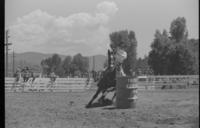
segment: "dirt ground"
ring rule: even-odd
[[[6,128],[199,128],[199,89],[180,89],[178,90],[159,90],[151,91],[151,90],[138,92],[138,100],[136,103],[136,108],[132,109],[117,109],[112,106],[97,107],[86,109],[85,106],[95,92],[94,90],[89,90],[85,92],[71,93],[13,93],[5,93],[5,107],[6,119],[5,117]]]

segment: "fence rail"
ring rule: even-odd
[[[146,89],[150,89],[148,88],[155,89],[163,89],[170,88],[168,89],[177,88],[189,88],[198,87],[199,85],[199,75],[164,75],[162,76],[139,76],[138,78],[138,82],[139,88]]]
[[[68,92],[70,91],[75,92],[79,91],[77,92],[83,91],[89,89],[94,81],[93,79],[81,78],[57,78],[55,82],[51,82],[49,78],[36,78],[33,82],[31,78],[30,80],[26,82],[22,82],[22,80],[18,81],[20,82],[15,82],[15,78],[7,77],[5,79],[5,91],[8,92],[45,92]]]
[[[83,91],[89,89],[93,86],[94,86],[94,81],[93,79],[81,78],[57,78],[55,82],[51,83],[49,78],[36,78],[33,83],[31,78],[27,83],[25,83],[21,82],[24,80],[20,79],[18,83],[15,82],[15,78],[10,77],[6,77],[5,80],[5,91],[8,92],[14,92],[12,91],[21,92],[70,92],[70,91],[74,92],[78,92]],[[183,76],[176,75],[172,76],[139,76],[138,79],[138,89],[141,90],[148,89],[146,90],[163,89],[184,88],[194,88],[199,87],[199,75],[187,75]]]

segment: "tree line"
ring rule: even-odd
[[[199,73],[199,39],[189,39],[188,36],[189,33],[187,29],[186,23],[186,19],[183,17],[178,17],[171,22],[170,29],[168,33],[165,29],[161,32],[160,30],[156,30],[155,33],[153,42],[151,44],[151,50],[148,55],[143,58],[137,58],[137,51],[136,53],[137,42],[136,37],[134,31],[129,31],[125,30],[114,32],[110,34],[110,41],[111,39],[110,47],[113,49],[119,47],[126,51],[128,55],[127,59],[123,62],[123,67],[127,75],[131,75],[131,72],[134,72],[139,75],[143,74],[156,75],[193,75]],[[104,65],[106,66],[106,62]]]
[[[88,73],[89,62],[88,58],[83,56],[79,53],[73,56],[66,56],[64,60],[62,60],[58,54],[53,54],[52,57],[47,58],[42,60],[41,62],[41,66],[43,71],[43,74],[46,74],[48,77],[52,71],[53,72],[60,77],[76,77],[74,76],[82,77],[86,76]]]
[[[148,62],[149,66],[153,69],[155,75],[185,75],[198,74],[199,70],[198,64],[199,62],[198,58],[199,54],[198,55],[199,47],[199,39],[188,39],[188,35],[189,33],[186,26],[186,19],[183,17],[179,17],[177,18],[171,22],[169,33],[165,30],[164,29],[161,33],[159,30],[156,30],[154,37],[154,39],[151,45],[151,50],[148,57]]]
[[[143,58],[137,58],[137,42],[136,35],[134,31],[123,30],[114,32],[109,34],[110,40],[110,48],[114,51],[118,47],[126,51],[127,53],[127,59],[123,62],[123,66],[124,70],[127,75],[132,75],[134,72],[137,75],[147,74],[152,75],[191,75],[199,73],[199,39],[189,39],[188,36],[189,33],[186,26],[186,19],[183,17],[178,17],[172,21],[168,32],[164,29],[161,33],[160,29],[155,31],[154,38],[151,44],[151,49],[148,55]],[[88,72],[89,62],[88,58],[83,57],[80,53],[72,57],[68,56],[62,61],[60,57],[56,54],[49,58],[42,60],[41,65],[44,73],[48,75],[53,72],[60,76],[71,76],[82,75]],[[108,61],[104,62],[104,67],[107,67]]]

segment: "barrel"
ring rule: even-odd
[[[122,77],[117,77],[116,92],[116,103],[115,103],[117,108],[125,109],[130,108],[134,108],[136,107],[137,95],[137,88],[138,90],[137,83],[137,78],[124,76]]]

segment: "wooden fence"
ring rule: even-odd
[[[155,89],[172,89],[177,88],[175,89],[184,88],[195,88],[199,86],[199,76],[197,75],[168,75],[170,76],[164,75],[166,76],[139,76],[138,79],[138,88],[141,89],[150,89],[148,90]]]
[[[8,92],[14,92],[12,91],[19,92],[71,92],[77,92],[84,91],[86,90],[94,87],[94,81],[93,79],[81,78],[57,78],[55,82],[51,83],[49,78],[36,78],[33,83],[31,78],[27,83],[22,82],[22,77],[17,84],[15,81],[15,78],[7,77],[5,79],[5,91]],[[199,86],[199,76],[197,75],[187,75],[183,76],[178,75],[174,76],[139,76],[138,79],[138,89],[141,90],[145,89],[149,90],[160,89],[171,89],[178,88],[176,89],[183,88],[198,88]]]
[[[70,92],[70,91],[74,92],[78,92],[83,91],[89,89],[94,81],[92,80],[94,79],[80,78],[57,78],[55,82],[51,82],[49,78],[36,78],[33,82],[32,79],[30,79],[26,82],[22,82],[22,79],[20,79],[18,83],[15,82],[15,78],[10,78],[6,77],[5,80],[5,91],[8,92]]]

